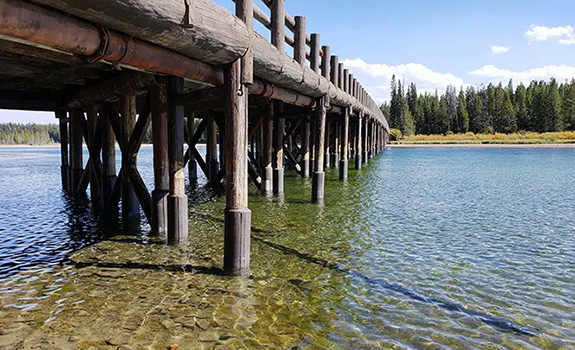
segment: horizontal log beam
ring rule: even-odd
[[[101,24],[139,39],[148,41],[162,47],[171,49],[189,57],[214,64],[219,65],[231,62],[240,57],[247,51],[250,41],[248,32],[244,23],[238,18],[224,8],[209,0],[89,0],[31,0],[36,3],[55,8],[62,11],[93,22]]]
[[[26,41],[30,43],[69,53],[83,57],[90,61],[102,61],[120,66],[168,75],[179,76],[194,81],[215,85],[223,85],[223,71],[210,65],[156,45],[135,38],[131,39],[124,34],[111,30],[105,30],[91,23],[75,18],[23,1],[14,2],[6,0],[0,0],[0,33],[6,39],[13,38]],[[102,2],[110,3],[114,1],[91,1],[89,6],[85,6],[84,1],[68,0],[81,8],[93,9]],[[73,12],[78,9],[71,4],[60,9],[67,12]],[[103,46],[103,37],[108,41],[107,50],[100,51]],[[143,20],[138,16],[123,16],[122,21],[133,17],[139,21]],[[42,3],[61,2],[67,1],[53,1],[47,0]],[[98,14],[103,17],[109,12],[104,11]],[[95,23],[102,23],[99,19]]]

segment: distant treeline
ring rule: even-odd
[[[405,87],[393,77],[392,81],[391,102],[382,105],[382,109],[392,128],[399,129],[404,135],[466,133],[470,131],[477,134],[512,133],[520,131],[545,132],[554,132],[575,130],[575,80],[560,84],[553,78],[549,82],[533,81],[527,86],[520,84],[515,88],[511,80],[507,86],[489,84],[488,86],[462,88],[458,93],[455,87],[449,86],[444,94],[439,97],[438,93],[418,95],[416,85],[411,83],[405,92]]]
[[[59,129],[58,125],[50,124],[52,125],[28,124],[6,123],[4,124],[0,124],[0,145],[41,145],[53,143],[57,143],[60,141],[59,134]]]
[[[40,124],[0,123],[0,145],[42,145],[60,142],[59,130],[59,126],[55,124],[44,125]],[[144,137],[143,142],[145,144],[152,144],[152,127],[150,127]],[[201,142],[205,139],[202,137],[200,141]]]

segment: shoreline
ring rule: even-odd
[[[476,143],[409,143],[404,143],[400,144],[389,144],[388,148],[540,148],[571,149],[575,149],[575,143],[535,143],[531,144],[521,143],[490,143],[488,144]]]

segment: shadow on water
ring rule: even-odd
[[[539,330],[519,324],[509,319],[490,315],[467,308],[460,304],[442,300],[432,296],[426,295],[413,289],[407,288],[400,285],[387,282],[344,267],[335,263],[303,253],[295,249],[269,241],[263,238],[252,234],[252,239],[257,242],[264,244],[277,250],[289,255],[295,256],[303,260],[337,272],[343,273],[354,278],[360,279],[385,290],[396,292],[423,303],[431,304],[452,312],[458,312],[475,318],[501,331],[514,333],[527,336],[534,336],[538,334]],[[206,214],[198,214],[215,221],[224,222],[222,219]],[[252,232],[270,233],[273,231],[252,227]]]
[[[77,268],[95,267],[104,268],[131,269],[146,270],[159,271],[182,272],[213,275],[221,276],[225,276],[224,270],[213,267],[197,266],[185,264],[181,265],[163,265],[153,264],[131,263],[97,263],[79,262],[75,262],[74,265]]]

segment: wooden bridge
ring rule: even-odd
[[[55,112],[60,124],[63,187],[73,196],[84,197],[89,186],[91,204],[106,216],[117,216],[120,203],[123,225],[139,224],[141,208],[155,233],[177,243],[188,237],[188,202],[185,190],[185,168],[189,168],[189,182],[197,181],[198,166],[212,185],[225,180],[226,194],[224,268],[233,273],[249,267],[251,213],[248,208],[248,187],[250,181],[264,192],[280,195],[284,192],[284,166],[291,166],[303,177],[312,177],[312,202],[322,202],[324,195],[324,167],[337,167],[342,180],[347,179],[348,159],[354,158],[356,168],[386,148],[389,132],[388,125],[378,106],[327,46],[320,46],[320,34],[307,35],[305,17],[285,14],[284,0],[263,0],[265,11],[248,0],[235,0],[235,15],[208,0],[0,0],[0,108]],[[137,155],[149,126],[153,132],[154,188],[151,195],[138,172]],[[254,19],[270,30],[270,41],[253,30]],[[207,139],[205,159],[195,147],[203,134]],[[121,171],[116,175],[116,141],[121,151]],[[84,141],[90,156],[85,166],[82,151]]]

